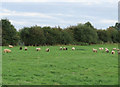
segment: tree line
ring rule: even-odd
[[[94,28],[94,26],[89,22],[88,22],[84,24],[79,24],[75,26],[70,26],[64,29],[60,28],[59,26],[57,27],[53,27],[47,26],[43,27],[39,26],[25,27],[21,29],[18,32],[8,19],[1,19],[0,21],[2,24],[2,44],[3,46],[11,44],[12,45],[24,45],[28,46],[35,45],[33,46],[46,45],[66,45],[70,44],[75,45],[85,45],[96,44],[113,43],[120,43],[120,24],[118,23],[115,24],[115,26],[111,26],[108,28],[104,30],[102,29],[98,29]]]

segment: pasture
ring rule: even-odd
[[[28,47],[28,51],[20,50],[19,51],[19,46],[18,46],[11,48],[4,46],[2,47],[2,51],[6,48],[10,49],[13,51],[10,53],[2,53],[2,70],[3,76],[2,78],[3,84],[8,85],[117,85],[118,83],[118,55],[116,50],[116,54],[111,54],[112,48],[117,47],[115,48],[119,48],[117,44],[106,44],[104,45],[100,45],[80,46],[74,46],[77,49],[74,51],[71,50],[72,46],[64,46],[68,48],[68,50],[60,50],[58,49],[62,46],[41,46],[41,51],[36,51],[36,47]],[[106,47],[110,49],[110,53],[106,53],[105,51],[100,51],[98,48],[100,47]],[[98,49],[97,53],[92,52],[92,48]],[[45,52],[45,48],[50,48],[50,52]]]

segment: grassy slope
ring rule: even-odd
[[[50,46],[50,51],[49,53],[45,52],[45,49],[48,47],[41,47],[42,49],[41,51],[37,52],[35,50],[36,47],[28,47],[28,51],[23,51],[25,50],[20,51],[18,46],[11,49],[12,51],[12,53],[3,53],[3,84],[17,84],[46,85],[97,85],[101,84],[108,85],[117,84],[118,82],[118,56],[117,54],[113,55],[109,53],[107,54],[106,52],[102,51],[98,51],[98,53],[94,53],[92,52],[92,48],[106,47],[110,49],[111,49],[114,47],[119,47],[116,45],[110,45],[106,44],[108,45],[101,45],[81,46],[76,46],[74,47],[78,50],[73,51],[71,50],[72,46],[66,46],[68,47],[68,51],[61,51],[59,50],[59,46]],[[5,48],[9,48],[7,47],[3,47],[3,49]]]

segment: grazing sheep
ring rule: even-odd
[[[60,50],[62,50],[62,47],[60,47]]]
[[[24,48],[26,52],[28,49],[27,47]]]
[[[22,47],[18,48],[21,50],[22,50]]]
[[[63,47],[63,50],[66,50],[66,47]]]
[[[103,46],[101,49],[104,50]]]
[[[120,55],[120,51],[118,51],[119,56]]]
[[[113,50],[116,50],[116,48],[113,48]]]
[[[68,50],[68,48],[64,47],[63,50]]]
[[[47,47],[46,52],[50,52],[50,49],[48,48]]]
[[[40,51],[42,49],[40,48],[36,48],[36,51]]]
[[[75,50],[75,47],[72,47],[72,50]]]
[[[117,51],[120,51],[120,49],[117,49]]]
[[[99,48],[99,50],[102,50],[102,48]]]
[[[96,52],[97,54],[97,49],[94,49],[93,47],[93,52]]]
[[[109,50],[108,49],[104,50],[108,53],[109,53]]]
[[[10,53],[11,51],[12,50],[6,49],[4,49],[4,53]]]
[[[9,48],[13,48],[13,46],[11,45],[9,45]]]
[[[101,47],[103,48],[99,48],[99,50],[103,50],[105,48]]]
[[[105,48],[105,50],[108,50],[108,48]]]
[[[115,54],[115,51],[112,50],[111,54]]]

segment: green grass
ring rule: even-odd
[[[99,45],[83,46],[73,46],[78,50],[73,51],[71,50],[72,46],[65,46],[69,48],[68,49],[67,51],[60,51],[59,48],[61,46],[51,46],[47,47],[47,46],[40,47],[42,50],[38,52],[34,49],[37,47],[28,47],[28,51],[20,50],[19,51],[19,47],[17,47],[11,48],[12,52],[13,53],[3,53],[2,56],[3,59],[2,64],[3,69],[2,73],[3,77],[2,76],[3,84],[8,85],[55,85],[117,85],[118,83],[118,54],[112,55],[111,53],[107,53],[103,51],[99,51],[98,49],[98,53],[94,53],[92,52],[92,48],[96,48],[97,49],[100,47],[106,47],[110,49],[110,52],[114,47],[118,48],[118,45],[116,44],[111,44],[113,45],[107,44],[103,45]],[[45,52],[46,47],[47,48],[50,48],[50,52]],[[2,47],[3,50],[9,47]]]

